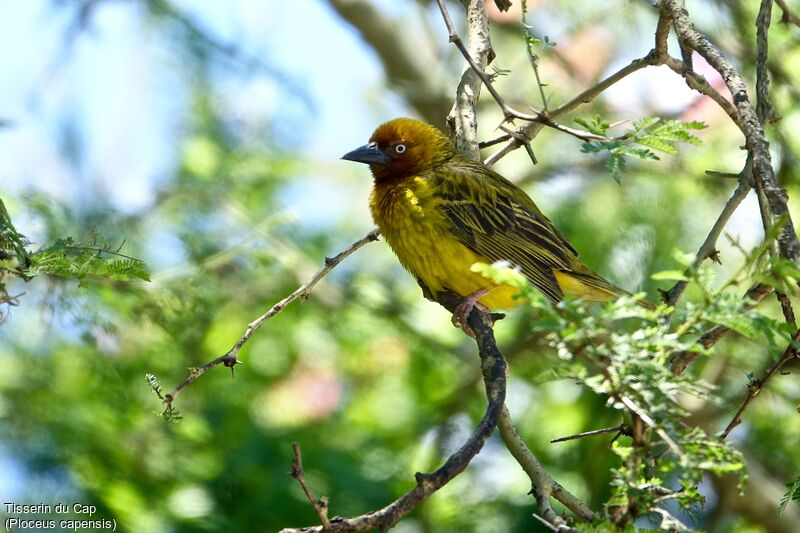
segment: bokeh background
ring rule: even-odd
[[[367,169],[338,158],[366,141],[376,124],[404,114],[443,124],[464,64],[448,38],[434,1],[333,0],[198,2],[174,0],[33,1],[0,3],[0,193],[17,227],[37,247],[69,235],[82,242],[99,238],[148,263],[152,282],[65,281],[42,278],[8,285],[20,305],[3,309],[0,331],[0,502],[81,502],[98,506],[99,518],[115,518],[123,531],[267,531],[312,524],[317,518],[289,473],[292,441],[301,443],[308,481],[317,494],[331,496],[331,515],[357,515],[384,505],[410,488],[414,472],[432,469],[468,435],[485,405],[474,344],[450,325],[448,312],[424,299],[383,242],[367,245],[324,280],[306,302],[293,304],[265,325],[244,348],[235,379],[222,367],[205,375],[178,398],[182,422],[168,425],[143,376],[153,372],[169,390],[194,367],[228,350],[250,321],[309,277],[322,261],[372,229],[367,203],[370,181]],[[704,175],[705,169],[737,173],[745,161],[741,136],[725,115],[666,68],[651,68],[633,75],[563,121],[598,114],[611,123],[655,116],[704,121],[703,145],[683,147],[679,156],[630,164],[619,185],[608,175],[602,157],[581,153],[579,140],[545,129],[533,143],[539,165],[519,150],[498,163],[497,170],[524,187],[580,251],[585,262],[619,285],[659,297],[651,273],[676,268],[673,251],[696,251],[734,187],[734,180]],[[604,437],[551,445],[550,438],[620,423],[619,415],[594,394],[556,376],[557,358],[530,328],[531,316],[522,310],[497,325],[498,338],[511,366],[508,406],[528,444],[560,482],[598,508],[609,496],[609,468],[618,462]],[[709,502],[686,522],[713,531],[777,531],[798,518],[797,506],[776,515],[783,484],[800,473],[800,383],[789,375],[775,380],[731,436],[750,461],[748,496],[739,497],[734,481],[709,478],[702,488]],[[533,34],[556,44],[538,48],[546,94],[555,106],[652,48],[656,14],[647,2],[531,1],[527,18]],[[491,439],[469,469],[395,527],[401,532],[536,531],[528,481],[498,440]],[[769,129],[778,176],[796,207],[800,129],[798,28],[774,22],[771,35],[773,95],[780,121]],[[745,390],[747,375],[766,366],[777,350],[733,336],[716,349],[721,356],[698,362],[694,371],[721,388],[722,402],[690,404],[695,421],[712,432],[724,427]],[[526,53],[517,0],[510,14],[500,14],[489,5],[500,91],[515,107],[542,106]],[[753,78],[755,2],[689,2],[693,19]],[[756,200],[749,197],[726,229],[746,249],[762,238]],[[481,138],[492,138],[501,118],[493,102],[484,98],[479,116]],[[723,280],[744,258],[723,238],[718,276]],[[698,59],[697,69],[722,91],[723,83]]]

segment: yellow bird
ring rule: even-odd
[[[470,331],[466,325],[466,317],[476,303],[482,310],[509,309],[519,304],[516,288],[505,284],[498,285],[471,269],[473,264],[506,261],[520,268],[522,274],[550,300],[558,302],[568,293],[589,301],[605,301],[628,293],[605,280],[581,262],[576,251],[566,238],[539,209],[524,191],[491,169],[458,153],[449,139],[434,126],[408,118],[397,118],[381,125],[375,130],[367,144],[344,155],[343,159],[369,164],[374,180],[374,187],[370,199],[370,208],[375,222],[402,264],[434,298],[437,293],[450,291],[466,299],[453,316],[454,323]]]

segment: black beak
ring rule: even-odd
[[[353,161],[368,164],[375,164],[382,165],[387,163],[388,159],[386,155],[379,149],[376,143],[370,143],[349,152],[341,157],[341,159]]]

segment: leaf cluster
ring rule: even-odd
[[[637,304],[637,296],[625,296],[602,305],[588,306],[582,301],[568,298],[555,305],[531,288],[520,273],[504,264],[478,265],[473,267],[497,283],[507,283],[520,289],[521,295],[534,310],[535,320],[530,327],[544,335],[565,366],[553,374],[572,379],[605,399],[607,407],[620,411],[629,425],[639,424],[645,428],[639,439],[620,438],[612,448],[621,460],[612,473],[612,495],[604,506],[608,520],[618,526],[635,516],[651,515],[660,518],[660,527],[669,529],[671,520],[661,503],[675,499],[686,514],[705,502],[697,487],[706,473],[738,475],[741,491],[748,476],[742,454],[724,440],[690,424],[683,400],[689,397],[720,405],[715,387],[686,374],[675,375],[670,368],[670,361],[687,354],[705,355],[710,351],[697,343],[698,335],[715,326],[725,326],[748,338],[778,349],[789,341],[791,333],[784,323],[751,308],[732,288],[737,284],[736,276],[714,289],[712,272],[707,268],[692,269],[693,256],[676,253],[676,258],[686,270],[660,273],[657,278],[686,280],[696,286],[703,297],[698,302],[687,302],[679,312],[663,304],[652,310]],[[749,270],[758,264],[762,280],[780,281],[783,263],[762,261],[757,256],[764,251],[758,248],[746,261],[742,270]],[[789,486],[784,503],[800,497],[796,478]]]
[[[676,145],[680,143],[696,145],[702,144],[700,140],[689,131],[704,129],[706,125],[701,122],[687,122],[657,117],[645,117],[634,122],[632,127],[620,136],[606,140],[590,141],[582,144],[581,152],[590,154],[608,153],[606,168],[614,179],[619,183],[626,168],[626,156],[642,160],[658,160],[661,158],[652,150],[657,150],[673,156],[679,154]],[[595,135],[606,136],[612,125],[602,120],[598,114],[590,120],[578,117],[574,121]]]
[[[50,276],[79,281],[81,285],[89,278],[99,278],[117,281],[127,281],[133,279],[149,280],[149,274],[143,261],[120,253],[122,246],[113,247],[96,234],[86,243],[80,242],[71,237],[58,238],[53,243],[36,250],[30,250],[31,243],[27,237],[18,231],[12,222],[5,205],[0,199],[0,304],[16,305],[16,298],[7,293],[5,281],[6,277],[14,277],[27,281],[39,276]]]

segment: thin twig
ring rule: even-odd
[[[800,341],[800,330],[796,330],[789,344],[778,361],[773,364],[766,372],[763,378],[757,379],[748,385],[748,393],[741,405],[732,419],[720,435],[721,439],[726,439],[732,430],[742,422],[742,415],[755,397],[759,395],[771,380],[787,362],[794,358],[798,357],[798,352],[796,343]]]
[[[550,443],[555,443],[564,442],[572,440],[594,436],[602,434],[615,432],[621,435],[630,435],[631,429],[625,422],[617,426],[589,431],[562,437],[550,440]]]
[[[684,456],[683,452],[674,440],[664,429],[660,427],[646,411],[634,403],[631,399],[626,396],[620,396],[619,398],[623,404],[643,422],[657,433],[673,452],[680,457]]]
[[[522,20],[523,36],[525,39],[526,45],[526,49],[540,95],[542,103],[542,108],[544,112],[548,112],[548,104],[547,99],[544,93],[544,86],[541,81],[538,66],[539,57],[533,50],[533,38],[530,32],[531,27],[527,24],[527,10],[528,8],[526,0],[522,0],[521,8],[522,12]]]
[[[716,244],[728,221],[752,188],[752,171],[749,160],[740,174],[738,186],[726,203],[723,209],[699,249],[691,268],[696,269],[707,259],[711,259],[719,263],[718,252],[716,248]],[[668,305],[675,305],[682,295],[688,284],[687,280],[680,280],[670,289],[662,294],[664,302]]]
[[[436,0],[439,7],[449,34],[449,41],[455,45],[481,80],[502,110],[506,121],[510,121],[516,118],[524,120],[535,121],[539,120],[539,116],[519,112],[508,105],[494,87],[489,75],[486,73],[470,54],[457,32],[448,11],[444,0]]]
[[[314,508],[321,521],[323,531],[327,532],[331,531],[331,526],[328,517],[328,498],[323,496],[322,498],[316,499],[306,481],[304,475],[301,452],[300,447],[298,443],[293,443],[292,446],[294,457],[292,463],[292,470],[290,474],[293,478],[297,480],[307,498]]]
[[[325,259],[324,265],[312,276],[310,280],[299,287],[293,292],[275,304],[270,309],[250,323],[241,337],[227,353],[208,362],[200,367],[192,368],[188,377],[174,389],[163,397],[165,402],[170,406],[180,392],[212,368],[221,364],[227,367],[232,368],[241,363],[237,356],[242,347],[262,324],[280,312],[288,305],[298,299],[305,299],[315,285],[343,260],[363,246],[378,239],[381,231],[376,228],[360,239],[354,242],[342,251],[333,257]]]
[[[585,90],[566,103],[552,110],[548,114],[550,124],[540,121],[525,124],[516,130],[522,137],[529,140],[534,138],[543,127],[555,124],[554,119],[582,105],[591,101],[608,88],[629,75],[643,68],[656,64],[653,56],[648,56],[634,60],[628,65],[589,88]],[[511,138],[507,145],[487,158],[484,163],[491,166],[509,153],[523,145],[517,138]]]

